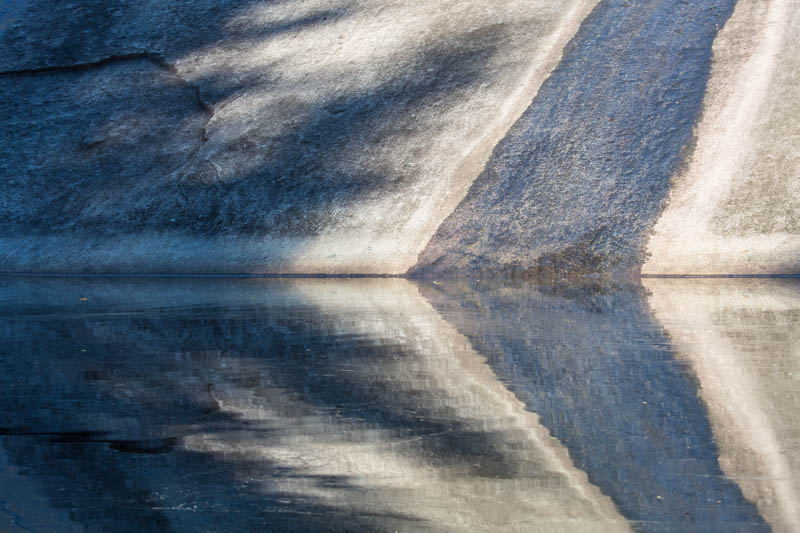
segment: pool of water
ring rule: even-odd
[[[519,282],[417,282],[398,279],[301,280],[7,278],[0,281],[0,525],[1,531],[710,531],[800,531],[800,414],[800,283],[784,280],[645,280],[644,286],[541,286]]]

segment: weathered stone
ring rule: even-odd
[[[735,0],[716,0],[705,2],[603,0],[589,16],[565,52],[563,61],[541,88],[536,99],[495,150],[487,166],[456,210],[447,218],[427,246],[412,274],[447,275],[481,272],[544,275],[634,272],[643,260],[646,238],[668,193],[670,180],[691,140],[692,129],[704,95],[713,39],[732,11]]]
[[[739,0],[734,14],[714,44],[714,61],[701,120],[697,129],[696,146],[685,170],[675,177],[666,210],[659,219],[648,248],[650,255],[642,270],[646,274],[800,274],[800,123],[800,57],[797,44],[800,40],[800,3],[796,0],[778,0],[770,2]]]
[[[167,3],[156,1],[60,2],[29,0],[0,36],[2,181],[0,187],[0,267],[3,271],[313,273],[403,273],[416,262],[417,256],[440,222],[456,207],[493,147],[528,104],[596,0],[573,0],[557,5],[545,0],[449,0],[445,2],[361,1],[343,3],[320,0]]]
[[[330,0],[161,2],[16,0],[4,3],[0,23],[0,271],[360,274],[481,275],[790,274],[800,273],[800,164],[796,152],[799,75],[794,44],[800,36],[800,0],[740,1],[570,0],[555,6],[547,0],[449,0],[437,3],[365,0],[337,4]]]

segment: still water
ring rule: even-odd
[[[524,283],[472,282],[416,282],[398,279],[308,280],[154,279],[10,279],[0,280],[0,531],[70,532],[95,531],[247,532],[252,531],[800,531],[800,283],[774,280],[645,280],[644,286],[539,286]]]

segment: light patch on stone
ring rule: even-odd
[[[648,246],[649,258],[641,268],[644,275],[719,274],[787,274],[800,272],[800,159],[796,146],[800,145],[800,128],[796,119],[800,110],[800,58],[797,54],[797,43],[800,39],[800,3],[796,0],[779,0],[767,3],[753,0],[741,0],[715,42],[712,68],[702,117],[696,131],[696,145],[684,171],[675,178],[667,205],[655,227]]]
[[[216,76],[222,64],[233,75],[269,69],[278,81],[276,90],[248,89],[214,105],[217,111],[208,128],[210,142],[202,148],[200,157],[224,162],[230,139],[248,137],[253,128],[273,128],[271,135],[276,139],[309,117],[304,115],[312,104],[336,108],[337,101],[382,91],[388,72],[405,62],[423,59],[438,43],[476,40],[487,33],[509,32],[508,46],[517,46],[533,56],[523,64],[510,49],[491,66],[504,74],[478,86],[459,91],[459,97],[431,101],[432,106],[415,108],[413,117],[404,117],[406,133],[393,138],[385,148],[374,143],[340,147],[342,161],[367,169],[380,165],[391,175],[405,176],[404,187],[389,194],[376,194],[360,199],[358,203],[338,208],[319,234],[298,239],[289,257],[281,257],[281,271],[300,273],[340,273],[403,274],[412,264],[441,221],[453,211],[485,164],[493,148],[529,104],[542,82],[556,65],[565,46],[596,1],[575,1],[557,9],[545,2],[466,3],[456,0],[443,3],[408,6],[407,2],[351,3],[341,6],[347,16],[333,16],[310,29],[249,44],[245,55],[237,48],[222,46],[199,51],[178,61],[178,70],[185,79],[202,85],[204,78]],[[281,23],[325,18],[325,1],[251,5],[227,23],[238,30]],[[222,165],[221,181],[232,181],[268,162],[269,154],[266,148],[263,158],[251,157],[248,167]],[[274,272],[276,261],[264,267]],[[274,117],[273,122],[263,123],[263,117]]]

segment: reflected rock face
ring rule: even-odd
[[[797,416],[800,404],[800,284],[794,281],[766,280],[646,280],[646,286],[650,293],[648,303],[675,343],[678,359],[686,362],[699,383],[699,395],[706,405],[725,474],[740,485],[745,496],[757,506],[761,514],[777,533],[800,530],[800,422]]]
[[[523,401],[528,409],[538,414],[543,425],[567,448],[577,467],[588,473],[589,481],[610,496],[621,512],[640,531],[768,531],[754,506],[745,499],[736,483],[726,477],[718,461],[717,450],[705,406],[697,397],[696,385],[685,363],[674,357],[670,340],[649,313],[641,287],[538,287],[525,284],[479,283],[459,285],[444,284],[428,286],[423,292],[441,314],[470,339],[502,381]]]
[[[726,433],[717,430],[715,408],[699,399],[691,364],[673,355],[671,342],[649,314],[641,289],[626,287],[543,287],[525,284],[416,284],[403,280],[17,280],[3,281],[0,331],[6,341],[0,353],[0,439],[2,443],[0,494],[11,514],[0,514],[11,525],[40,524],[43,530],[133,531],[262,530],[287,531],[481,531],[767,531],[759,512],[772,516],[731,473]]]
[[[618,531],[630,530],[611,500],[574,465],[566,449],[497,377],[482,355],[429,305],[414,285],[403,280],[274,282],[179,281],[171,282],[59,282],[9,282],[3,289],[2,330],[7,342],[2,354],[2,441],[9,466],[2,485],[20,477],[34,481],[34,488],[70,526],[102,531],[383,530]]]

